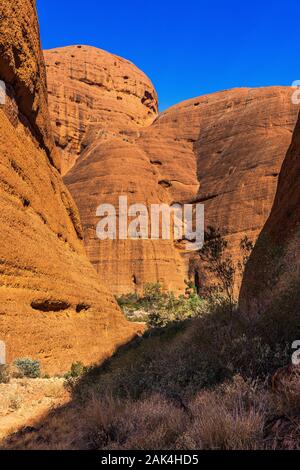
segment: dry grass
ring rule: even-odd
[[[232,449],[236,450],[247,449],[251,450],[264,447],[263,436],[263,432],[265,417],[267,412],[267,408],[263,400],[260,402],[260,392],[255,388],[243,381],[240,377],[236,377],[233,384],[223,386],[212,392],[207,391],[197,395],[191,404],[192,420],[191,425],[181,437],[179,441],[182,448],[195,449],[215,449],[228,450]]]
[[[86,430],[85,438],[89,448],[102,449],[119,449],[128,450],[133,448],[146,450],[150,448],[157,450],[163,448],[171,448],[177,436],[186,425],[186,418],[182,410],[177,409],[169,402],[159,395],[154,395],[146,399],[135,402],[130,401],[122,402],[107,398],[103,400],[95,398],[91,400],[84,411],[83,417],[84,427]]]
[[[202,391],[185,404],[175,400],[169,400],[158,393],[139,401],[114,399],[110,396],[104,399],[94,396],[82,410],[81,419],[81,442],[76,442],[75,446],[97,449],[118,449],[122,450],[135,449],[190,449],[251,450],[284,447],[284,442],[278,442],[278,429],[266,435],[266,424],[273,416],[278,426],[277,416],[280,411],[287,417],[294,417],[294,426],[290,435],[298,435],[299,398],[300,382],[298,377],[290,380],[282,390],[274,393],[265,385],[247,382],[237,375],[232,382],[222,385],[211,391]],[[298,446],[299,439],[294,439],[292,447]]]
[[[261,385],[248,383],[238,376],[232,382],[218,387],[212,391],[202,391],[186,403],[168,399],[159,394],[154,394],[146,398],[137,400],[112,398],[112,396],[99,397],[95,394],[85,404],[73,403],[47,416],[34,431],[15,434],[5,443],[5,448],[16,449],[77,449],[120,450],[139,449],[143,450],[196,449],[217,449],[228,450],[277,448],[277,434],[271,431],[266,437],[265,427],[270,416],[276,416],[275,395]]]
[[[291,372],[290,376],[283,377],[279,384],[278,384],[274,394],[273,401],[278,414],[291,418],[295,416],[300,415],[300,371],[299,369],[292,373]]]
[[[277,317],[277,330],[267,328],[268,324],[252,325],[243,322],[238,314],[223,308],[192,321],[177,324],[170,327],[152,330],[125,347],[121,347],[113,357],[85,372],[82,377],[70,377],[67,383],[72,393],[72,400],[59,409],[55,409],[34,424],[34,428],[14,433],[1,446],[8,449],[120,449],[164,450],[175,449],[219,449],[223,450],[258,449],[283,449],[300,448],[300,378],[298,374],[286,374],[277,381],[277,389],[272,389],[271,376],[289,361],[289,350],[285,347],[290,337],[286,336],[282,342],[278,341],[279,334],[287,321]],[[50,387],[46,393],[55,397],[59,391]]]
[[[63,385],[63,380],[58,378],[46,379],[31,379],[27,378],[19,379],[12,378],[8,384],[0,384],[0,438],[4,438],[12,432],[14,432],[23,427],[32,425],[35,421],[39,419],[54,406],[57,406],[67,400],[68,394]]]

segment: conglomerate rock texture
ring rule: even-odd
[[[294,133],[291,146],[288,151],[281,170],[274,204],[269,217],[260,235],[245,272],[240,297],[240,306],[243,313],[251,317],[263,314],[270,309],[281,314],[285,311],[287,315],[294,313],[299,315],[300,303],[300,119],[299,117]]]
[[[59,158],[55,151],[47,105],[46,77],[44,61],[40,48],[39,33],[34,0],[16,0],[12,2],[1,0],[0,43],[0,79],[5,82],[7,91],[5,103],[0,107],[0,340],[5,341],[8,361],[21,357],[30,357],[41,360],[44,371],[58,373],[68,370],[72,362],[79,361],[88,364],[103,359],[120,344],[131,338],[136,328],[125,321],[112,296],[100,282],[97,275],[87,258],[82,241],[83,233],[77,209],[58,172]]]
[[[89,257],[101,277],[105,279],[116,294],[141,290],[146,282],[160,282],[175,292],[184,292],[184,280],[195,276],[195,272],[200,272],[200,284],[206,277],[196,255],[185,250],[185,243],[168,240],[116,240],[98,241],[96,234],[96,209],[101,203],[110,203],[117,207],[119,195],[128,195],[128,204],[145,203],[202,202],[205,206],[205,222],[217,228],[228,239],[229,253],[237,260],[240,256],[239,243],[245,235],[255,241],[269,214],[274,198],[279,171],[290,142],[297,117],[298,108],[291,101],[292,90],[288,87],[248,88],[229,90],[185,101],[158,115],[156,94],[150,81],[133,65],[112,55],[87,46],[75,46],[45,52],[48,76],[51,118],[56,130],[56,141],[59,149],[65,148],[62,155],[64,169],[74,165],[66,174],[65,180],[78,206],[84,230],[84,237]]]

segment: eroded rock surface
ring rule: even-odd
[[[136,77],[141,76],[134,66],[125,61],[117,62],[119,67],[106,65],[116,60],[113,55],[84,46],[46,51],[49,82],[51,116],[54,126],[60,114],[56,139],[60,148],[62,136],[68,141],[63,158],[77,162],[65,176],[65,180],[79,208],[84,229],[84,236],[89,257],[102,278],[106,279],[116,294],[142,289],[145,283],[158,281],[176,292],[184,292],[184,280],[190,276],[194,280],[195,271],[199,271],[201,283],[205,274],[193,255],[186,254],[184,244],[171,241],[137,240],[100,242],[96,236],[96,209],[100,203],[110,203],[117,207],[119,195],[128,195],[128,203],[170,203],[194,200],[205,204],[206,224],[218,228],[228,240],[230,253],[236,260],[240,255],[240,241],[246,235],[255,241],[269,214],[274,198],[279,171],[291,139],[297,116],[298,109],[291,101],[292,89],[285,87],[274,87],[255,89],[235,89],[196,98],[176,105],[156,117],[156,94],[149,80],[143,75],[143,86],[132,95],[128,91],[121,101],[121,92],[116,84],[123,80],[136,85]],[[86,112],[88,102],[93,103],[90,114]],[[142,103],[146,90],[150,101]],[[82,126],[74,116],[81,116]]]
[[[10,361],[17,357],[30,357],[41,360],[43,369],[48,372],[61,372],[67,370],[74,361],[81,361],[87,364],[98,361],[132,336],[135,328],[126,321],[106,288],[99,283],[98,277],[87,258],[82,241],[83,233],[77,209],[58,172],[59,160],[53,149],[53,141],[48,113],[44,61],[40,50],[38,27],[34,1],[16,0],[12,2],[1,1],[0,44],[0,79],[5,81],[7,89],[6,104],[0,106],[0,284],[0,339],[6,342],[7,360]]]
[[[136,67],[127,60],[93,47],[79,45],[45,51],[44,53],[47,67],[48,81],[49,104],[56,144],[62,153],[62,170],[63,174],[72,167],[81,153],[91,140],[100,137],[104,141],[118,135],[121,130],[134,130],[151,123],[157,114],[157,95],[150,80]]]

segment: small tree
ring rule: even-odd
[[[238,268],[241,274],[241,276],[244,272],[245,268],[250,256],[254,246],[253,242],[246,236],[241,240],[240,244],[240,248],[243,254],[242,261],[241,259],[238,263]]]
[[[72,377],[79,377],[85,373],[86,369],[86,368],[82,363],[78,361],[79,362],[72,363],[70,373]]]
[[[151,303],[160,302],[164,296],[162,285],[159,283],[149,283],[145,285],[144,290],[143,299],[146,301]]]
[[[216,293],[219,294],[227,300],[232,307],[236,302],[234,295],[234,288],[237,270],[242,274],[253,247],[252,243],[246,235],[240,242],[240,247],[243,254],[242,259],[235,264],[232,259],[231,255],[227,255],[228,242],[221,235],[219,230],[217,230],[210,225],[205,233],[205,242],[203,248],[199,251],[199,255],[202,261],[206,262],[207,270],[214,275],[218,282],[205,290],[211,296]]]

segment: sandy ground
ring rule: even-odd
[[[63,385],[65,379],[57,378],[49,379],[12,379],[9,384],[0,384],[0,440],[26,426],[34,426],[35,422],[37,421],[51,409],[68,401],[69,395]]]

